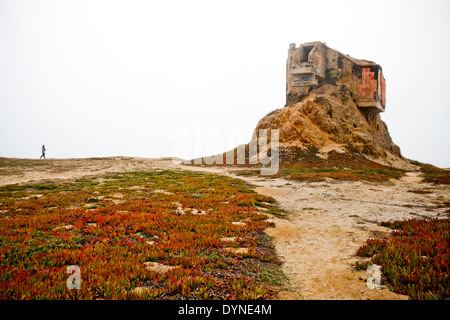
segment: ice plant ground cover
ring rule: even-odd
[[[362,154],[356,153],[345,153],[329,152],[326,159],[320,157],[312,150],[308,150],[297,153],[294,153],[294,159],[289,159],[280,166],[280,170],[277,176],[283,177],[289,179],[303,181],[323,181],[328,178],[337,180],[382,182],[391,179],[400,179],[406,171],[382,165],[367,159]]]
[[[118,173],[67,182],[0,186],[0,299],[261,299],[270,298],[279,288],[284,278],[270,238],[263,231],[272,224],[266,220],[272,214],[280,214],[273,198],[260,195],[252,190],[241,180],[220,176],[194,172],[157,170],[149,172]],[[67,286],[67,268],[72,265],[80,266],[81,288],[69,290]]]
[[[424,181],[429,183],[440,184],[450,184],[450,170],[446,169],[439,168],[429,164],[419,164],[424,175]]]
[[[358,250],[358,255],[364,257],[372,257],[371,261],[364,264],[356,263],[357,269],[365,269],[368,265],[373,263],[381,266],[383,276],[394,292],[408,295],[413,299],[450,299],[450,219],[445,219],[395,221],[382,224],[396,230],[390,238],[370,239]]]
[[[300,181],[307,181],[311,182],[324,181],[329,178],[346,181],[363,181],[378,182],[389,181],[389,179],[400,179],[407,171],[389,166],[382,165],[368,159],[361,153],[353,152],[339,153],[335,151],[328,152],[325,157],[319,155],[319,151],[315,146],[310,146],[305,148],[293,147],[285,148],[280,151],[280,160],[279,169],[276,174],[266,176],[266,178],[282,178]],[[249,164],[249,147],[247,143],[245,146],[245,164],[237,164],[237,149],[233,150],[235,158],[232,165],[226,163],[226,154],[221,155],[223,164],[212,164],[218,166],[227,166],[241,168],[237,175],[252,175],[259,176],[262,164]],[[203,161],[196,164],[193,160],[189,165],[209,165]]]
[[[287,157],[282,158],[279,171],[274,177],[279,177],[299,181],[307,181],[311,182],[324,181],[329,178],[337,180],[350,181],[363,181],[378,182],[389,181],[389,179],[400,179],[406,171],[382,165],[367,159],[363,155],[356,153],[345,153],[329,152],[326,159],[319,157],[316,151],[310,149],[306,150],[299,150],[294,148]],[[245,174],[244,170],[241,174]]]

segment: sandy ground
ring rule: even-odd
[[[276,226],[267,230],[268,235],[273,236],[277,252],[283,261],[283,270],[289,279],[286,288],[279,293],[278,299],[407,299],[407,297],[390,292],[382,283],[381,289],[369,289],[365,280],[370,276],[366,271],[354,271],[354,263],[359,259],[355,254],[358,248],[370,237],[380,237],[388,235],[390,230],[378,224],[383,221],[417,218],[445,217],[444,210],[438,207],[450,199],[450,188],[446,186],[438,186],[422,183],[419,172],[408,172],[404,178],[383,183],[355,182],[346,182],[329,179],[325,182],[295,182],[282,179],[274,179],[259,177],[235,176],[232,168],[216,167],[195,167],[179,165],[166,158],[156,159],[114,157],[108,158],[74,159],[47,159],[46,167],[26,166],[18,166],[0,169],[0,185],[41,181],[73,179],[113,172],[166,169],[182,169],[212,172],[235,177],[245,180],[255,186],[255,191],[275,198],[280,206],[289,212],[284,219],[272,218]]]

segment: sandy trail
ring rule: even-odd
[[[365,281],[369,275],[364,271],[355,271],[356,251],[368,238],[389,235],[390,229],[378,225],[381,221],[421,218],[444,217],[445,213],[439,206],[450,199],[450,187],[422,183],[420,174],[416,172],[409,173],[402,179],[384,183],[330,181],[309,183],[259,177],[235,176],[232,168],[216,167],[197,167],[178,165],[166,158],[156,159],[130,158],[116,157],[115,158],[50,160],[52,164],[43,169],[32,167],[15,167],[13,171],[7,173],[0,171],[0,185],[46,180],[72,179],[112,172],[167,169],[179,169],[211,172],[240,178],[256,186],[255,191],[275,198],[281,207],[289,211],[285,219],[272,218],[276,226],[267,230],[268,235],[273,236],[277,252],[283,261],[283,270],[289,279],[287,288],[279,293],[278,299],[406,299],[408,297],[392,293],[382,285],[382,289],[369,289]]]

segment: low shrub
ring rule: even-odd
[[[117,173],[103,177],[102,184],[88,178],[67,183],[5,187],[0,187],[0,299],[266,299],[275,293],[274,285],[263,281],[257,275],[269,265],[275,270],[279,268],[280,263],[268,238],[262,236],[264,229],[270,225],[266,216],[259,213],[258,208],[262,206],[275,213],[274,199],[259,195],[247,187],[243,181],[220,176],[190,172],[159,171],[151,172]],[[67,266],[79,265],[81,273],[81,289],[69,290],[66,285]],[[145,267],[148,262],[177,267],[163,273]],[[248,248],[243,254],[223,249],[228,246]],[[234,237],[239,240],[230,245],[220,239]],[[140,292],[134,291],[138,287],[145,288]],[[39,189],[39,197],[33,196]]]
[[[412,299],[450,299],[450,272],[449,268],[450,258],[450,219],[419,220],[413,219],[405,221],[398,221],[383,224],[395,230],[390,238],[370,239],[358,250],[357,255],[364,257],[372,257],[371,262],[381,266],[384,277],[394,292],[408,295]]]

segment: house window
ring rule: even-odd
[[[295,82],[312,81],[313,81],[313,75],[311,74],[302,74],[300,75],[294,75],[293,77],[293,81]]]
[[[339,55],[337,59],[337,65],[339,69],[343,69],[343,60],[342,56]]]
[[[303,46],[302,48],[301,57],[301,61],[299,62],[308,62],[308,56],[310,52],[311,52],[314,47],[315,46]]]

